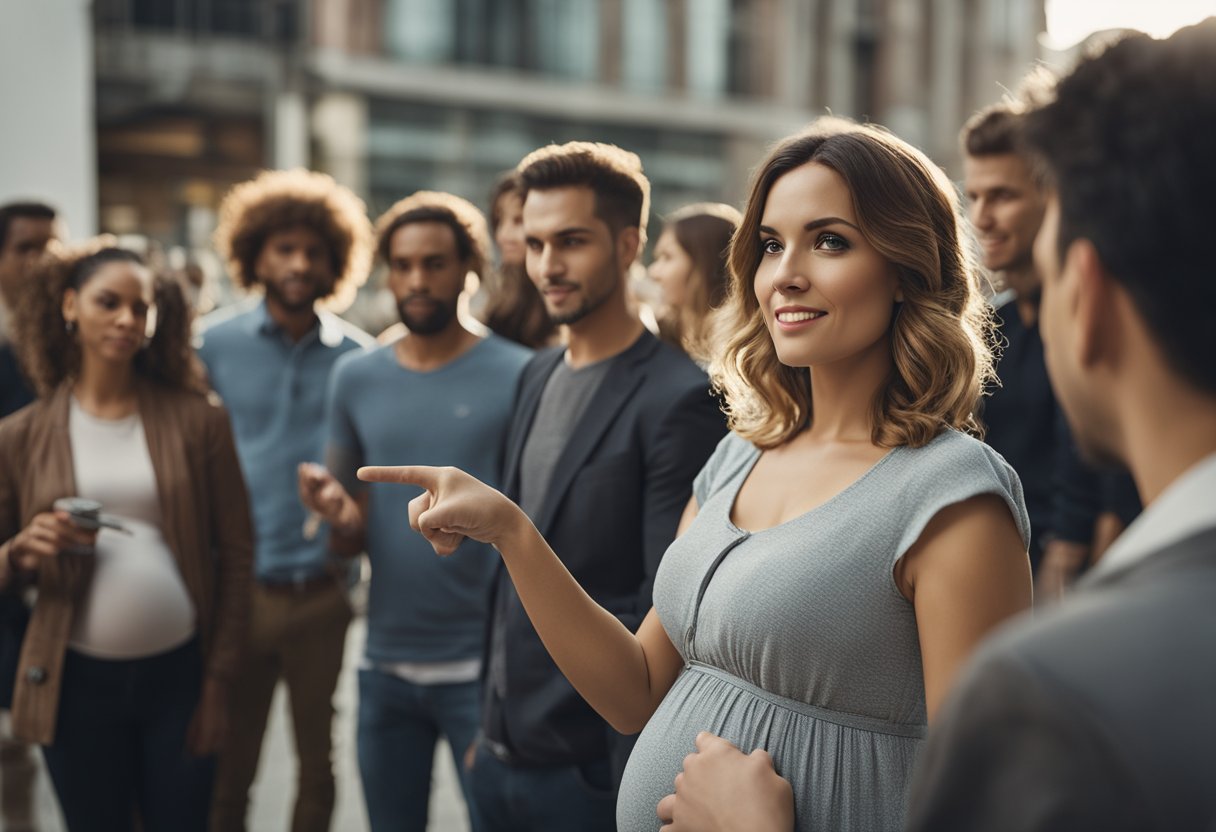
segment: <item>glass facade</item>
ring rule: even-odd
[[[652,185],[652,210],[659,216],[691,201],[735,199],[723,191],[729,179],[724,141],[720,136],[646,127],[581,123],[536,117],[514,112],[453,108],[374,99],[370,104],[367,149],[369,201],[373,214],[384,210],[396,200],[418,189],[439,189],[461,194],[483,207],[495,177],[516,165],[525,154],[542,145],[577,140],[592,140],[614,143],[639,154]]]

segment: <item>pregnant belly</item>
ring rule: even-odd
[[[658,831],[657,802],[670,793],[685,756],[695,750],[695,735],[704,730],[726,738],[746,752],[763,748],[772,755],[778,772],[792,784],[795,796],[796,829],[868,832],[901,828],[905,789],[923,728],[828,711],[770,694],[719,669],[693,663],[684,670],[639,737],[625,771],[618,800],[617,823],[619,832]]]

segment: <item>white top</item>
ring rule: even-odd
[[[172,553],[163,537],[157,483],[139,414],[117,420],[100,419],[85,412],[73,398],[70,409],[69,430],[78,495],[102,502],[103,512],[121,521],[131,534],[105,528],[99,531],[95,548],[96,568],[82,607],[77,612],[69,645],[75,650],[97,658],[116,659],[143,658],[170,650],[188,641],[196,632],[196,613]]]
[[[1100,575],[1131,566],[1158,551],[1208,528],[1216,526],[1216,454],[1212,454],[1195,464],[1168,486],[1119,537],[1090,573]]]

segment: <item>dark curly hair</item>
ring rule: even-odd
[[[316,231],[327,243],[336,280],[325,305],[336,311],[344,310],[354,298],[356,291],[367,279],[371,263],[372,230],[363,201],[347,188],[340,185],[327,175],[301,169],[264,171],[255,178],[232,188],[222,202],[214,238],[216,248],[227,259],[234,282],[248,289],[258,283],[254,265],[268,237],[273,233],[303,226]]]
[[[1061,259],[1073,241],[1084,238],[1093,244],[1105,269],[1127,290],[1170,365],[1181,376],[1209,394],[1216,390],[1216,282],[1212,275],[1210,240],[1216,225],[1216,156],[1212,146],[1216,130],[1216,18],[1210,18],[1160,41],[1137,32],[1079,64],[1073,73],[1059,83],[1055,100],[1026,116],[1025,135],[1028,145],[1041,156],[1058,195],[1060,210],[1058,242]]]
[[[57,386],[79,374],[80,348],[74,336],[68,332],[62,313],[63,300],[67,289],[79,290],[103,267],[112,263],[129,263],[146,268],[143,258],[135,252],[118,247],[114,238],[101,237],[71,247],[55,246],[42,257],[23,286],[15,311],[14,320],[18,354],[26,373],[40,396],[49,395]],[[207,390],[201,368],[191,346],[192,311],[183,288],[176,279],[154,274],[155,333],[134,359],[135,371],[142,377],[169,388],[203,392]]]

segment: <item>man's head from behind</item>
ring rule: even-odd
[[[427,336],[444,332],[456,319],[459,298],[464,289],[467,276],[470,272],[482,277],[487,260],[489,243],[485,219],[477,208],[466,200],[448,193],[420,191],[397,202],[376,222],[377,252],[388,268],[388,286],[395,299],[402,322],[413,334]]]
[[[961,141],[964,157],[964,189],[968,204],[968,215],[980,243],[984,266],[992,272],[1005,272],[1011,287],[1020,294],[1038,288],[1032,265],[1032,245],[1042,220],[1045,204],[1040,171],[1020,144],[1020,129],[1024,105],[1014,99],[989,106],[971,118],[962,130]]]
[[[6,301],[12,301],[23,278],[30,270],[33,264],[46,249],[49,242],[56,237],[55,219],[57,214],[51,206],[38,202],[15,202],[0,206],[0,291]]]
[[[1061,403],[1082,446],[1091,456],[1128,462],[1129,408],[1187,403],[1180,420],[1191,414],[1196,403],[1216,404],[1216,285],[1210,241],[1216,225],[1216,157],[1211,144],[1216,132],[1216,101],[1211,82],[1216,76],[1216,17],[1160,41],[1139,34],[1125,38],[1098,56],[1084,60],[1059,86],[1055,100],[1026,116],[1025,137],[1029,147],[1043,158],[1053,192],[1034,258],[1044,279],[1041,324],[1048,366]]]
[[[649,185],[637,155],[611,145],[583,142],[543,147],[524,158],[517,169],[524,205],[523,215],[527,272],[543,295],[548,312],[556,323],[576,324],[613,299],[624,301],[626,271],[637,256],[644,239],[649,205]]]
[[[264,172],[254,179],[234,187],[222,201],[215,237],[216,247],[227,259],[234,282],[245,288],[262,285],[269,300],[291,311],[310,309],[315,301],[328,298],[330,305],[339,310],[349,305],[358,287],[367,279],[371,253],[371,229],[362,200],[325,174],[298,169]]]

